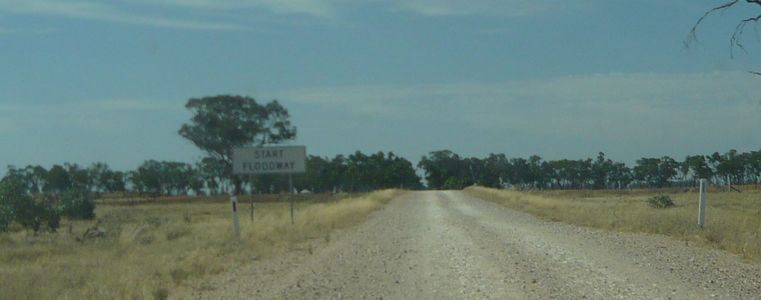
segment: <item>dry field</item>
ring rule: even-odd
[[[475,187],[470,187],[465,191],[475,196],[502,204],[516,210],[520,210],[549,220],[616,231],[650,233],[666,235],[682,240],[686,243],[710,246],[729,251],[756,262],[761,262],[761,191],[753,189],[741,193],[712,190],[708,193],[706,216],[706,225],[703,229],[697,228],[697,215],[698,193],[693,190],[682,190],[676,189],[660,191],[654,190],[612,191],[545,191],[523,192]],[[664,193],[674,199],[675,207],[663,209],[650,208],[646,203],[647,198]]]
[[[94,298],[141,299],[184,298],[195,289],[216,289],[204,283],[203,277],[221,273],[256,260],[288,252],[311,239],[330,240],[331,231],[359,223],[372,212],[382,207],[401,191],[387,190],[364,195],[338,199],[331,196],[313,196],[297,202],[295,224],[291,225],[288,201],[260,203],[256,204],[255,221],[250,221],[247,197],[240,198],[241,240],[232,239],[229,203],[195,201],[188,203],[163,202],[137,205],[112,205],[100,204],[96,211],[97,221],[63,221],[59,233],[34,236],[18,228],[0,236],[0,299],[90,299]],[[106,233],[101,237],[82,239],[85,230],[97,227]]]

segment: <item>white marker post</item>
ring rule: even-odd
[[[705,221],[706,197],[707,191],[707,184],[706,179],[700,179],[700,186],[699,205],[698,220],[698,224],[700,228],[703,228]]]
[[[240,226],[239,219],[237,211],[237,206],[238,202],[237,197],[238,196],[232,195],[230,199],[231,199],[232,213],[233,229],[235,237],[235,238],[239,239],[240,237]]]
[[[288,173],[289,179],[289,192],[290,204],[290,208],[291,224],[294,224],[294,192],[292,174]]]

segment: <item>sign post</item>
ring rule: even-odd
[[[233,174],[240,174],[256,175],[267,174],[287,174],[289,181],[289,192],[291,223],[294,224],[294,199],[293,195],[294,191],[292,174],[297,173],[306,173],[306,146],[277,146],[275,147],[255,147],[237,148],[233,149]],[[253,218],[253,201],[252,203],[252,220]]]
[[[700,228],[703,228],[705,221],[706,197],[707,189],[707,183],[706,179],[700,179],[700,188],[699,203],[698,220],[698,224]]]
[[[292,174],[289,174],[289,191],[290,205],[290,209],[291,223],[294,224],[294,192]]]
[[[238,202],[237,197],[236,195],[231,195],[232,216],[233,224],[233,230],[235,237],[239,239],[240,237],[240,226],[239,219],[237,211]]]

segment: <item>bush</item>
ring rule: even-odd
[[[3,180],[0,184],[0,231],[6,231],[11,222],[15,220],[17,208],[23,203],[30,201],[26,195],[23,185],[19,181],[13,180]]]
[[[6,231],[13,219],[13,216],[11,208],[2,203],[2,201],[0,198],[0,232],[2,232]]]
[[[93,219],[95,216],[95,204],[90,199],[87,192],[74,190],[70,190],[63,193],[61,197],[61,212],[63,215],[73,219]]]
[[[446,190],[460,190],[464,189],[467,184],[466,184],[465,180],[459,177],[454,177],[454,176],[448,178],[443,185],[442,188]]]
[[[32,229],[35,233],[41,230],[45,226],[52,231],[56,231],[60,224],[60,214],[50,199],[45,198],[35,199],[29,195],[21,182],[13,180],[8,180],[0,183],[0,231],[5,231],[13,220],[28,229]]]
[[[49,199],[44,198],[40,199],[35,199],[24,194],[14,205],[14,218],[17,223],[28,229],[32,229],[35,233],[43,229],[44,224],[50,231],[55,232],[58,228],[60,224],[60,212],[52,203]]]
[[[657,208],[666,208],[674,206],[674,203],[671,198],[667,195],[659,195],[647,199],[647,202],[650,207]]]

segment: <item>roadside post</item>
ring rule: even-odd
[[[290,208],[291,224],[294,224],[294,192],[292,174],[290,173],[288,174],[289,178],[289,190]]]
[[[237,196],[235,195],[231,195],[232,218],[233,226],[233,231],[236,238],[237,239],[241,238],[240,237],[240,224],[238,215],[237,210],[238,203]]]
[[[233,174],[240,175],[284,174],[288,174],[289,188],[288,196],[290,201],[290,209],[291,223],[294,224],[294,199],[293,174],[302,173],[306,172],[306,146],[274,146],[272,147],[246,147],[233,149]],[[251,208],[251,218],[253,221],[254,206],[252,199]]]
[[[252,223],[254,221],[255,205],[253,199],[253,195],[249,195],[250,205],[250,219]]]
[[[705,217],[707,190],[707,183],[706,179],[700,179],[700,188],[699,203],[698,220],[698,224],[700,228],[703,228],[705,223]]]

